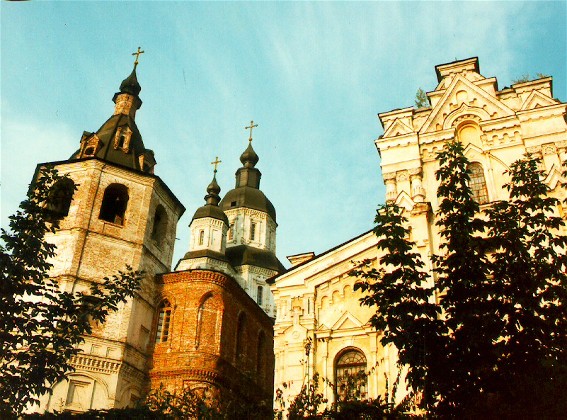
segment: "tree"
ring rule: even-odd
[[[104,322],[108,314],[117,309],[118,305],[134,295],[139,286],[141,274],[130,269],[93,284],[87,292],[67,292],[60,289],[56,281],[49,278],[49,271],[52,265],[48,260],[55,255],[55,246],[45,241],[45,234],[55,232],[58,228],[58,223],[49,203],[53,186],[63,178],[53,168],[43,168],[29,189],[27,199],[20,204],[20,210],[10,217],[9,231],[2,229],[0,251],[0,415],[7,416],[21,413],[25,407],[38,401],[38,396],[49,392],[55,383],[64,379],[73,368],[70,364],[71,357],[79,353],[78,345],[83,341],[83,336],[92,332],[92,322]]]
[[[427,96],[424,90],[420,88],[418,88],[415,98],[415,104],[416,108],[424,108],[429,106],[429,101]]]
[[[363,261],[351,274],[362,279],[354,285],[354,289],[367,293],[360,301],[365,305],[377,308],[370,321],[375,329],[384,332],[382,345],[394,344],[398,350],[399,365],[408,366],[406,378],[410,386],[416,390],[431,390],[435,388],[429,383],[435,379],[429,374],[434,372],[429,369],[437,352],[443,333],[443,324],[437,319],[440,311],[433,298],[434,289],[430,284],[427,273],[423,269],[424,263],[414,249],[414,244],[408,240],[409,232],[407,221],[399,207],[393,204],[388,204],[378,209],[375,220],[376,225],[374,232],[378,237],[378,249],[384,251],[379,260],[380,268],[373,267],[370,260]]]
[[[377,213],[375,233],[380,237],[378,246],[384,253],[380,259],[381,269],[363,266],[354,273],[360,277],[359,288],[367,293],[362,302],[377,309],[372,324],[384,332],[383,344],[394,343],[399,351],[399,363],[408,367],[407,382],[412,391],[422,396],[422,408],[442,417],[478,418],[483,417],[514,418],[533,414],[541,417],[558,415],[567,409],[560,390],[566,386],[567,346],[567,238],[560,233],[565,221],[555,214],[559,201],[549,196],[537,160],[530,156],[513,164],[509,171],[510,182],[506,185],[511,199],[493,203],[482,211],[474,200],[469,184],[468,162],[459,143],[448,143],[438,157],[441,166],[437,172],[439,205],[436,221],[441,237],[440,254],[433,257],[436,278],[435,286],[427,289],[428,275],[422,271],[423,264],[407,237],[406,221],[395,206],[388,205]]]

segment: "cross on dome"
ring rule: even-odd
[[[134,68],[136,68],[139,62],[139,56],[144,53],[146,52],[140,49],[142,48],[138,47],[137,51],[131,54],[134,56],[136,56],[136,58],[134,64]]]
[[[219,160],[218,156],[216,156],[215,161],[211,162],[212,165],[214,165],[214,173],[218,172],[217,171],[217,168],[218,164],[222,163],[223,162]]]
[[[254,124],[254,121],[252,120],[251,119],[250,126],[244,128],[250,130],[249,142],[252,142],[252,134],[253,128],[258,127],[258,124]]]

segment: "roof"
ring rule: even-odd
[[[251,265],[276,271],[279,273],[284,273],[285,268],[278,259],[275,254],[270,251],[253,247],[246,245],[238,245],[233,247],[228,247],[226,250],[226,255],[231,265],[235,267],[246,265]]]
[[[313,262],[326,255],[366,235],[369,233],[374,231],[374,228],[371,229],[360,234],[344,242],[317,255],[312,258],[294,266],[269,278],[265,280],[267,284],[274,284],[276,279],[281,276],[285,274],[289,273],[305,265]]]
[[[224,254],[208,249],[202,249],[200,250],[190,251],[185,254],[182,260],[193,259],[205,257],[216,259],[222,261],[229,262],[227,258]]]
[[[139,156],[149,151],[145,147],[140,133],[134,120],[130,115],[117,114],[111,116],[95,133],[100,141],[100,146],[96,152],[95,156],[108,162],[113,163],[133,169],[138,171],[142,171]],[[132,133],[130,139],[129,152],[125,153],[122,149],[113,147],[113,143],[116,136],[117,131],[122,130],[126,127],[130,129]],[[79,157],[79,149],[69,159],[75,159]]]
[[[197,209],[192,219],[192,221],[196,219],[205,218],[212,218],[217,219],[223,221],[228,225],[229,223],[228,219],[226,215],[217,205],[211,204],[207,204]]]
[[[219,205],[222,210],[225,211],[235,208],[244,207],[253,209],[268,213],[275,223],[276,221],[276,211],[273,205],[261,190],[247,186],[241,186],[227,192],[221,201]]]

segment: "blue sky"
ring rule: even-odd
[[[276,207],[278,220],[278,257],[286,264],[285,256],[308,251],[320,253],[371,228],[376,205],[384,202],[384,189],[374,140],[383,132],[375,114],[412,105],[416,89],[432,90],[436,87],[435,65],[478,55],[483,76],[497,76],[500,89],[520,75],[542,73],[554,76],[554,97],[566,101],[566,38],[567,2],[503,2],[13,2],[1,2],[1,223],[4,228],[25,193],[37,162],[64,160],[77,148],[83,130],[94,131],[113,113],[112,96],[132,68],[132,53],[140,45],[144,51],[138,69],[143,105],[136,118],[146,146],[154,150],[158,164],[156,171],[188,209],[178,225],[174,263],[188,250],[189,222],[196,208],[202,205],[206,187],[212,176],[211,161],[218,155],[222,161],[217,177],[223,193],[234,187],[234,173],[240,165],[239,157],[247,144],[246,126],[252,118],[259,126],[254,133],[254,147],[260,157],[261,187]]]

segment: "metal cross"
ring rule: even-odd
[[[213,165],[214,165],[214,171],[216,174],[217,170],[217,166],[220,162],[221,163],[223,162],[218,159],[218,155],[215,159],[216,160],[210,163]]]
[[[258,124],[254,124],[254,123],[253,119],[250,123],[250,126],[244,128],[250,130],[250,133],[249,142],[252,142],[252,132],[253,128],[258,127]]]
[[[136,68],[139,62],[138,61],[140,55],[144,53],[144,51],[139,47],[138,46],[137,52],[131,54],[136,57],[134,64],[135,69]]]

